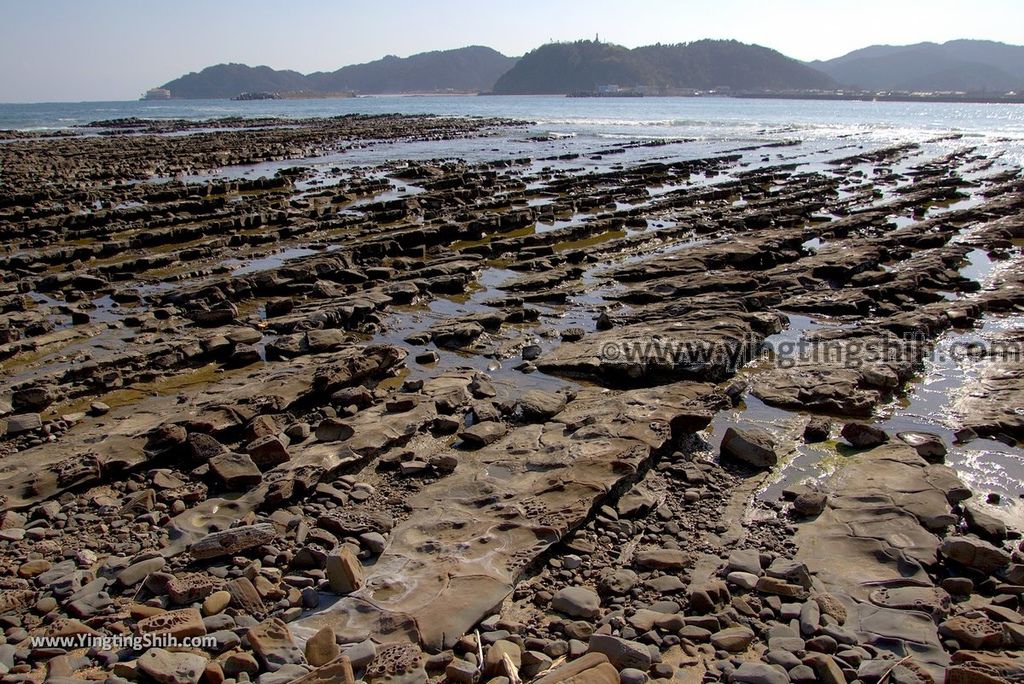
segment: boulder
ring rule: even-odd
[[[179,605],[185,605],[204,600],[211,594],[223,587],[224,581],[206,573],[189,573],[177,576],[168,581],[166,587],[166,593],[173,603]]]
[[[778,461],[778,457],[775,451],[775,444],[771,434],[762,428],[754,427],[739,428],[729,427],[726,431],[721,444],[721,454],[723,458],[731,458],[757,468],[767,468],[776,465]]]
[[[774,667],[766,663],[744,662],[729,676],[729,682],[740,684],[789,684],[790,679],[786,672],[778,667]]]
[[[940,544],[939,549],[942,556],[959,564],[986,574],[992,574],[1005,567],[1010,562],[1010,555],[1003,550],[983,540],[974,537],[962,536],[946,537]]]
[[[459,436],[468,447],[475,448],[480,448],[496,441],[505,435],[508,430],[504,423],[497,421],[487,421],[476,423],[460,433]]]
[[[961,615],[946,620],[939,625],[939,634],[945,637],[955,639],[962,647],[970,649],[981,649],[997,647],[1003,642],[1003,630],[1000,624],[987,617],[980,617],[972,618]]]
[[[537,422],[547,420],[561,412],[566,406],[567,400],[564,394],[535,390],[529,390],[520,397],[518,404],[519,410],[523,420],[530,422]]]
[[[941,437],[935,434],[923,432],[899,432],[896,437],[916,450],[919,455],[926,460],[932,463],[942,463],[947,453],[947,449]]]
[[[226,583],[226,588],[231,598],[230,603],[237,607],[243,613],[258,617],[266,613],[265,605],[260,594],[248,577],[243,576],[231,580]]]
[[[737,626],[724,629],[712,634],[711,638],[711,642],[714,647],[731,653],[739,653],[745,651],[753,640],[755,635],[748,627],[742,626]]]
[[[210,472],[226,489],[234,491],[246,490],[260,484],[262,480],[262,475],[260,470],[248,455],[226,452],[209,460]]]
[[[600,593],[606,595],[622,595],[627,593],[635,586],[638,581],[638,575],[633,571],[628,569],[606,568],[600,572],[597,581],[597,588]]]
[[[977,504],[967,503],[964,507],[964,516],[970,531],[977,534],[985,539],[998,542],[1006,539],[1008,534],[1007,526],[999,519],[981,509]]]
[[[315,436],[318,441],[323,442],[343,441],[348,439],[353,436],[354,430],[350,425],[337,418],[325,418],[319,422],[315,430]]]
[[[888,442],[889,438],[887,434],[884,430],[868,424],[859,422],[851,422],[844,425],[841,432],[842,437],[853,446],[859,448],[873,448]]]
[[[246,450],[250,458],[261,471],[266,471],[289,460],[290,456],[285,444],[276,436],[268,435],[254,440],[247,445]]]
[[[10,416],[7,420],[7,433],[11,435],[16,435],[31,431],[42,427],[42,422],[40,414],[36,413],[23,413]]]
[[[129,587],[134,586],[143,580],[152,573],[158,572],[163,569],[166,561],[161,555],[156,557],[142,560],[132,564],[118,573],[117,578],[118,583],[124,587]]]
[[[320,629],[306,641],[304,651],[307,662],[314,667],[319,667],[332,661],[340,655],[340,648],[336,642],[335,631],[328,626]]]
[[[804,658],[803,664],[809,666],[815,673],[817,682],[821,684],[846,684],[847,680],[842,670],[835,660],[830,655],[823,653],[813,653]]]
[[[827,504],[828,499],[826,493],[815,491],[806,491],[799,494],[793,502],[793,510],[799,515],[809,517],[821,514],[824,510]]]
[[[597,593],[588,587],[570,586],[559,590],[554,596],[551,603],[553,609],[568,616],[584,618],[596,618],[600,613],[600,599]]]
[[[517,674],[522,662],[522,651],[519,646],[511,641],[499,639],[488,648],[484,658],[483,669],[484,674],[492,677],[507,676],[505,659],[510,660]]]
[[[828,440],[832,429],[832,421],[827,418],[815,416],[811,418],[806,425],[803,434],[804,441],[808,443],[813,443],[822,442]]]

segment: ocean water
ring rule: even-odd
[[[736,99],[732,98],[569,98],[554,96],[383,96],[337,99],[251,101],[201,100],[15,104],[0,104],[0,129],[50,130],[65,129],[95,121],[127,117],[204,120],[228,116],[321,117],[355,113],[373,114],[392,113],[509,117],[531,121],[533,132],[627,140],[691,138],[711,142],[763,142],[767,139],[835,142],[848,139],[859,144],[886,144],[900,142],[925,142],[947,134],[964,136],[950,145],[973,145],[1010,163],[1024,164],[1024,105]]]

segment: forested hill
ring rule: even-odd
[[[528,53],[497,81],[493,92],[501,94],[556,94],[593,90],[602,85],[614,84],[624,87],[645,86],[670,89],[699,89],[728,88],[738,90],[804,90],[833,88],[835,84],[829,76],[771,49],[729,40],[702,40],[691,43],[671,45],[655,45],[630,49],[613,44],[591,41],[547,44]]]
[[[175,98],[198,99],[230,98],[246,92],[291,93],[344,93],[476,92],[490,90],[496,80],[514,64],[515,60],[487,47],[472,46],[458,49],[423,53],[404,58],[389,56],[369,63],[347,66],[332,72],[318,72],[307,75],[288,70],[275,70],[266,66],[251,67],[243,64],[220,64],[187,74],[163,85]]]

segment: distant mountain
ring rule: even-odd
[[[879,91],[966,91],[972,93],[1024,92],[1024,47],[989,41],[966,40],[899,46],[877,45],[861,49],[831,60],[802,63],[768,48],[727,40],[702,40],[684,44],[647,46],[630,49],[612,44],[585,40],[543,45],[517,60],[487,47],[475,46],[417,54],[406,58],[390,56],[371,62],[313,74],[236,64],[218,64],[183,76],[163,85],[176,98],[232,98],[244,92],[299,93],[355,93],[470,92],[492,91],[498,94],[562,94],[592,91],[603,85],[643,86],[656,91],[727,89],[742,91],[828,90],[840,87]]]
[[[296,71],[278,71],[266,66],[251,67],[243,64],[232,63],[210,66],[197,73],[192,72],[165,84],[162,87],[171,91],[172,97],[191,99],[217,99],[234,97],[244,92],[285,92],[300,91],[306,88],[306,76]]]
[[[905,46],[870,46],[831,60],[810,62],[809,65],[827,74],[844,86],[871,90],[930,91],[1004,92],[1024,89],[1024,47],[989,41],[975,40],[954,40],[942,44],[922,43]]]
[[[827,89],[836,86],[829,76],[771,49],[730,40],[702,40],[687,44],[655,45],[630,49],[616,45],[594,41],[547,44],[528,53],[496,82],[494,92],[500,94],[561,94],[579,91],[591,91],[601,85],[640,86],[674,89],[696,89],[729,88],[737,90],[771,89],[778,90],[801,89]]]
[[[487,47],[472,46],[459,49],[422,53],[405,58],[390,56],[365,64],[347,66],[332,72],[318,72],[307,75],[294,71],[278,71],[265,66],[252,67],[240,64],[220,64],[187,74],[163,85],[175,98],[198,99],[232,98],[244,92],[293,92],[336,93],[352,91],[363,93],[437,92],[443,91],[474,92],[490,89],[501,74],[511,68],[516,60]]]
[[[364,64],[347,66],[330,73],[320,72],[309,75],[312,89],[322,92],[354,91],[368,93],[387,93],[453,91],[474,92],[489,90],[498,78],[515,64],[516,60],[487,47],[471,46],[458,49],[422,53],[406,58],[391,56]]]

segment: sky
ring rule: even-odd
[[[0,0],[0,102],[38,102],[136,99],[145,90],[215,63],[234,62],[311,72],[374,60],[389,54],[405,56],[424,51],[483,44],[515,57],[549,41],[594,38],[631,47],[656,43],[676,43],[708,38],[730,38],[771,47],[799,60],[828,59],[871,44],[903,44],[964,38],[979,38],[1024,44],[1024,0],[566,0]]]

